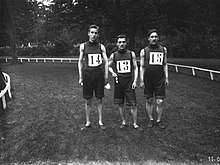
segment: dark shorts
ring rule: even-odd
[[[104,96],[104,71],[102,69],[99,69],[95,70],[84,70],[83,75],[83,98],[88,99],[92,98],[93,96],[93,92],[95,92],[96,99],[97,98],[98,98],[102,99]]]
[[[153,98],[154,97],[160,99],[164,99],[165,97],[165,77],[164,72],[162,72],[158,74],[153,74],[147,71],[145,71],[144,76],[144,85],[145,83],[144,95],[145,95],[147,99]]]
[[[118,83],[115,82],[114,93],[114,103],[117,104],[124,104],[125,99],[126,101],[126,105],[129,106],[136,106],[136,96],[135,91],[136,90],[132,89],[132,84],[133,82],[132,77],[119,77],[118,79]]]

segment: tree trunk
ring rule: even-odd
[[[12,13],[12,6],[11,2],[12,4],[11,0],[7,0],[8,16],[9,20],[8,21],[8,33],[10,40],[10,47],[11,51],[10,51],[11,53],[9,54],[13,57],[12,58],[11,64],[14,64],[19,63],[17,55],[16,46],[16,33],[15,28],[14,21]]]
[[[115,3],[115,10],[116,8],[114,21],[115,25],[115,36],[119,35],[120,33],[121,35],[121,20],[120,16],[121,8],[121,1],[120,0],[116,0]]]

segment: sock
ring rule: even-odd
[[[103,125],[104,124],[100,121],[99,120],[99,125]]]
[[[85,126],[89,126],[91,123],[90,122],[86,122]]]

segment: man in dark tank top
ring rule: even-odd
[[[118,50],[114,53],[111,54],[109,60],[109,66],[113,66],[113,68],[109,67],[109,70],[115,80],[114,93],[114,103],[118,105],[118,106],[122,121],[122,123],[120,127],[122,129],[126,127],[127,125],[124,115],[125,103],[124,103],[126,100],[126,106],[130,106],[132,115],[133,117],[133,128],[139,131],[143,131],[143,129],[138,125],[137,124],[137,109],[136,100],[135,89],[137,85],[138,70],[135,53],[126,49],[127,41],[127,39],[125,35],[120,35],[118,36],[117,37],[117,44]]]
[[[155,123],[153,117],[152,112],[153,114],[153,107],[154,99],[156,102],[156,108],[157,116],[156,125],[160,128],[164,130],[165,126],[161,121],[162,112],[164,108],[165,90],[165,86],[168,86],[169,81],[168,80],[168,76],[167,55],[167,49],[158,43],[159,39],[158,33],[156,29],[153,29],[149,31],[148,36],[149,45],[140,51],[140,86],[145,88],[144,89],[144,93],[146,97],[146,109],[150,120],[148,126],[149,128],[153,127]]]
[[[97,105],[99,117],[99,127],[104,130],[106,129],[106,128],[102,121],[102,99],[104,96],[104,86],[107,81],[108,77],[108,61],[106,53],[106,50],[104,46],[98,42],[99,31],[99,27],[96,25],[91,25],[88,31],[89,41],[86,42],[80,45],[80,51],[78,64],[79,76],[79,84],[83,86],[83,97],[86,101],[85,106],[86,119],[86,123],[81,129],[81,130],[85,130],[91,127],[90,117],[90,113],[92,105],[93,92],[94,94],[95,92],[95,97],[97,98],[98,106]],[[84,64],[83,63],[83,59],[85,59]]]

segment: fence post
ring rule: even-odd
[[[195,76],[195,72],[194,68],[192,68],[192,72],[193,76]]]
[[[210,76],[211,80],[214,80],[213,74],[210,70]]]
[[[178,66],[175,65],[175,69],[178,74]]]

